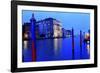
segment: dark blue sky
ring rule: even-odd
[[[34,14],[34,15],[37,21],[43,19],[51,17],[56,19],[60,21],[62,23],[62,27],[66,29],[72,29],[73,26],[75,33],[75,34],[79,34],[79,31],[82,30],[84,32],[88,32],[88,31],[90,28],[90,14],[88,13],[82,13],[68,12],[53,12],[39,11],[33,11],[23,10],[22,15],[23,19],[23,23],[26,22],[30,22],[30,19],[32,15],[33,12]]]

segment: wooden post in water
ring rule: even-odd
[[[88,48],[89,52],[88,51],[89,55],[90,57],[90,30],[88,30],[89,36],[89,50]]]
[[[74,59],[74,29],[72,27],[72,59]]]
[[[82,57],[82,31],[80,29],[80,60]]]
[[[32,18],[30,20],[31,24],[30,28],[31,36],[31,43],[32,47],[31,45],[32,53],[32,61],[36,61],[36,42],[35,29],[35,25],[36,21],[34,17],[34,14],[32,14]]]
[[[85,40],[85,32],[83,32],[83,36]],[[84,40],[84,44],[85,46],[85,42]]]

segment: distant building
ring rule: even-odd
[[[72,33],[72,31],[71,30],[67,30],[63,28],[62,29],[62,37],[70,37]]]
[[[53,19],[53,27],[54,31],[53,29],[54,32],[53,37],[62,37],[62,31],[61,22],[55,19]]]
[[[41,20],[36,22],[36,26],[38,27],[39,37],[41,38],[45,37],[46,38],[52,37],[53,35],[53,29],[52,25],[53,27],[52,19],[50,18],[46,18],[48,19]]]
[[[38,29],[40,37],[50,38],[51,37],[62,37],[62,33],[61,24],[58,20],[51,18],[46,18],[46,19],[36,22],[36,24],[38,27]]]

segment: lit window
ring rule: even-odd
[[[26,32],[24,35],[25,38],[28,38],[28,34]]]

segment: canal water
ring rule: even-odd
[[[75,35],[77,36],[74,36],[74,48],[72,48],[72,37],[65,38],[61,38],[47,39],[36,40],[36,61],[49,61],[64,60],[76,60],[85,59],[89,59],[89,55],[86,45],[87,44],[83,42],[83,37],[82,40],[82,48],[80,48],[80,39],[79,35]],[[23,51],[24,59],[23,57],[24,62],[31,62],[32,60],[32,50],[30,49],[24,49]]]

